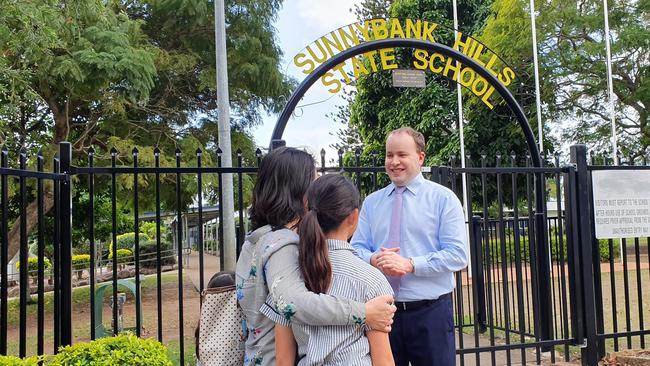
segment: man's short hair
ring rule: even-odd
[[[416,145],[417,152],[419,153],[425,151],[425,140],[423,134],[417,131],[410,127],[403,127],[390,131],[387,136],[388,137],[391,135],[396,134],[405,133],[412,137]]]

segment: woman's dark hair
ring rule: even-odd
[[[332,270],[328,252],[328,247],[325,234],[338,228],[341,224],[354,210],[360,208],[360,196],[358,190],[350,180],[342,175],[331,174],[323,176],[312,183],[307,193],[309,211],[302,219],[298,230],[299,238],[299,260],[301,272],[306,286],[310,291],[317,293],[325,293],[330,286]]]
[[[253,193],[250,213],[250,217],[253,230],[269,224],[275,229],[280,228],[297,218],[301,218],[305,214],[304,203],[304,196],[315,175],[315,166],[313,157],[306,152],[291,147],[281,147],[272,151],[263,158],[260,164]]]

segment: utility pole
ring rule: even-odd
[[[215,39],[217,90],[218,118],[218,140],[222,153],[222,167],[232,167],[232,155],[230,126],[227,63],[225,17],[225,0],[214,0],[215,12]],[[234,195],[232,174],[222,174],[222,190],[223,194],[219,209],[223,212],[223,242],[224,253],[220,253],[224,258],[224,266],[221,270],[235,271],[236,262],[236,249],[234,215]]]

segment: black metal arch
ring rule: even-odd
[[[271,139],[270,148],[285,144],[282,138],[287,122],[301,99],[309,88],[328,71],[337,65],[353,57],[370,51],[395,47],[406,47],[420,49],[437,53],[455,60],[466,66],[470,67],[492,85],[506,102],[515,115],[524,133],[530,152],[533,166],[542,168],[542,159],[535,141],[535,137],[523,110],[508,89],[490,72],[476,61],[459,51],[445,45],[424,40],[395,38],[391,39],[378,40],[362,43],[341,52],[322,64],[306,77],[291,96],[275,125]]]

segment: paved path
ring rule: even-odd
[[[456,365],[461,366],[488,365],[492,366],[527,365],[536,365],[536,355],[533,349],[528,349],[525,353],[525,364],[523,361],[521,350],[510,350],[510,358],[508,363],[507,351],[499,351],[494,353],[494,364],[492,364],[492,356],[490,352],[482,352],[479,356],[479,362],[477,362],[475,354],[466,354],[463,361],[460,356],[456,356]],[[546,353],[541,355],[541,365],[546,365],[569,366],[580,365],[580,363],[565,362],[558,352],[555,356],[555,363],[551,363],[550,357],[550,353]],[[465,349],[476,348],[474,335],[467,334],[463,334],[463,344]],[[489,337],[483,335],[479,337],[479,347],[490,346]],[[456,340],[457,348],[459,347],[458,336],[456,332]],[[497,342],[496,345],[500,345],[505,342]]]
[[[183,270],[190,279],[197,291],[200,291],[200,276],[199,253],[195,251],[192,251],[189,256],[189,260]],[[220,265],[219,258],[220,257],[205,253],[204,256],[204,287],[206,287],[211,277],[216,273],[220,271]]]

